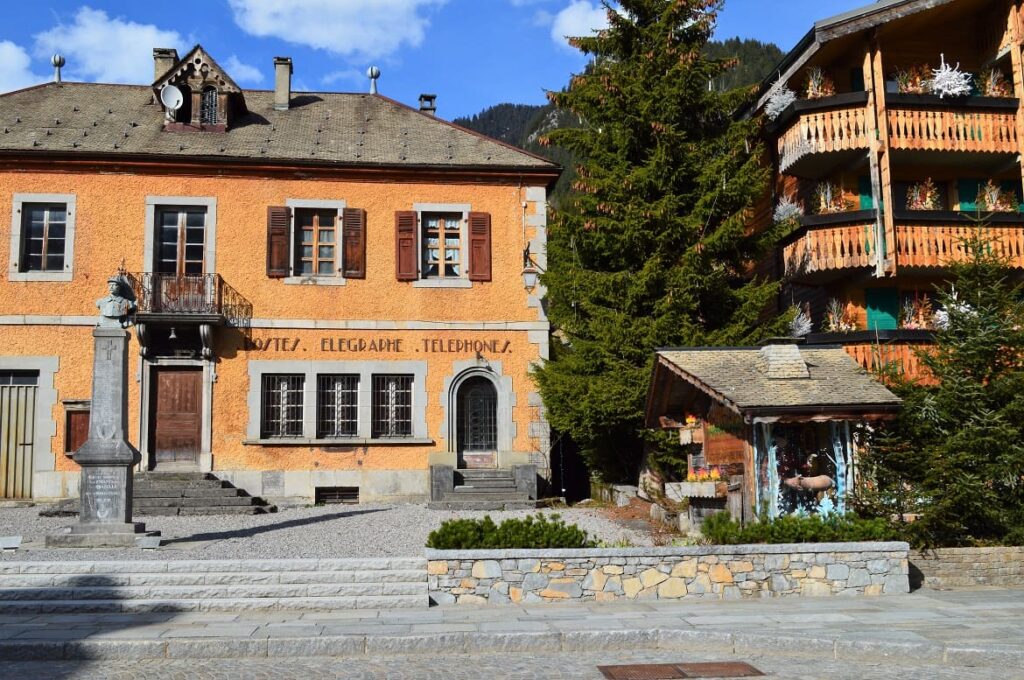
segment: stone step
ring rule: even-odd
[[[425,581],[425,570],[421,569],[326,571],[234,572],[168,573],[52,574],[0,574],[0,590],[18,588],[52,588],[145,586],[150,587],[176,586],[235,585],[302,585],[321,584],[402,583],[415,584]]]
[[[461,475],[465,478],[514,478],[512,471],[508,469],[460,469],[455,471],[457,475]]]
[[[427,508],[432,509],[455,511],[491,511],[536,509],[536,501],[469,500],[451,500],[446,496],[445,500],[429,502]]]
[[[144,507],[210,507],[263,505],[262,499],[249,496],[223,496],[219,497],[146,497],[134,499],[133,505],[136,509]]]
[[[386,558],[293,559],[241,560],[166,560],[100,561],[75,560],[71,561],[30,561],[8,560],[0,561],[0,579],[15,574],[73,575],[140,574],[178,573],[182,574],[213,573],[218,574],[233,573],[338,572],[360,571],[365,572],[382,572],[394,570],[426,570],[426,559],[421,557],[392,557]]]
[[[444,500],[494,500],[525,501],[530,500],[529,495],[525,493],[503,490],[505,489],[482,489],[470,487],[455,487],[454,491],[444,494]]]
[[[197,599],[167,600],[54,600],[32,601],[0,601],[0,614],[59,613],[63,614],[80,613],[224,611],[332,611],[352,609],[384,609],[425,608],[430,604],[425,583],[421,594],[388,596],[373,595],[342,597]]]
[[[0,612],[4,603],[11,602],[60,600],[141,600],[220,599],[286,598],[378,596],[396,596],[415,595],[428,589],[425,577],[421,582],[353,583],[277,584],[142,586],[103,586],[52,588],[0,588]]]
[[[225,488],[221,487],[211,488],[188,487],[154,488],[134,489],[134,499],[147,498],[179,498],[183,497],[198,498],[209,498],[230,497],[249,496],[244,490],[233,488]]]
[[[507,488],[515,490],[516,486],[514,479],[493,479],[481,478],[466,480],[463,484],[455,486],[482,488],[499,488],[503,489]]]
[[[250,515],[272,513],[277,511],[276,506],[270,505],[266,506],[254,505],[228,505],[184,507],[175,505],[176,506],[135,506],[134,514],[138,516],[167,516],[212,515]]]
[[[166,481],[184,482],[189,481],[220,481],[213,473],[207,472],[143,472],[145,473],[135,473],[134,478],[135,482]]]
[[[133,486],[133,490],[220,490],[224,489],[231,490],[235,488],[228,483],[220,480],[208,480],[201,482],[158,482],[140,483]]]

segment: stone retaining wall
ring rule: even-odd
[[[907,543],[886,543],[855,543],[712,546],[669,548],[629,548],[554,550],[427,550],[429,595],[436,604],[531,603],[567,600],[672,599],[693,598],[730,599],[784,596],[870,595],[909,592]]]
[[[947,548],[924,551],[914,551],[910,553],[910,584],[915,587],[943,588],[947,589],[982,585],[991,586],[1024,586],[1024,547],[990,547],[986,548]]]

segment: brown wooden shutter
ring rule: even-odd
[[[81,447],[88,438],[90,411],[86,410],[66,411],[66,422],[65,445],[64,450],[66,454],[71,455]]]
[[[415,280],[418,275],[416,241],[417,213],[413,211],[397,211],[396,216],[396,278],[401,281]]]
[[[365,210],[356,208],[345,208],[342,215],[343,235],[343,276],[347,278],[366,278],[366,215]]]
[[[474,281],[491,281],[491,218],[490,213],[470,212],[468,217],[469,227],[469,260],[468,279]]]
[[[291,217],[291,209],[287,207],[272,207],[267,209],[267,276],[271,278],[281,278],[286,277],[290,274],[289,251],[289,233]]]

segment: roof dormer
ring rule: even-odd
[[[225,132],[230,126],[234,117],[247,111],[241,89],[226,72],[198,43],[182,58],[166,69],[168,50],[160,48],[153,50],[157,71],[165,69],[153,84],[156,101],[165,109],[164,131],[200,131]],[[166,101],[180,101],[180,106],[171,109],[161,98],[161,93],[167,86],[173,86],[181,92],[181,98],[167,97]]]

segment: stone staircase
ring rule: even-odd
[[[250,496],[245,490],[239,489],[209,473],[189,472],[151,472],[136,474],[134,478],[134,497],[133,514],[137,516],[176,515],[260,514],[277,511],[276,506],[270,505],[262,498]]]
[[[460,469],[455,471],[455,485],[453,490],[444,494],[442,500],[430,502],[429,507],[437,509],[464,510],[498,510],[531,509],[536,508],[536,501],[531,499],[527,493],[517,491],[515,479],[511,469]]]
[[[382,558],[378,559],[203,560],[128,561],[108,562],[68,561],[33,562],[5,561],[0,565],[0,615],[40,613],[279,610],[322,611],[357,609],[425,608],[428,604],[426,561],[422,558]]]

